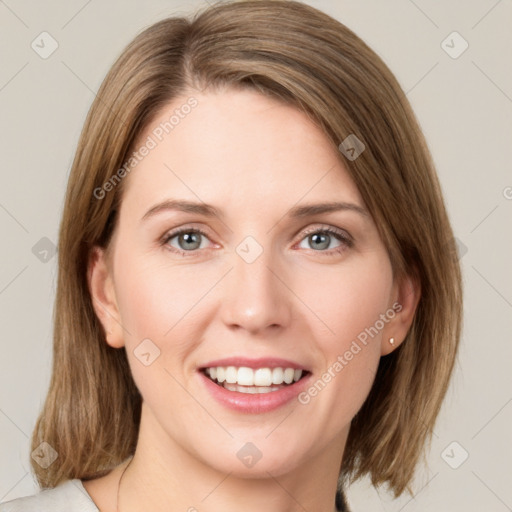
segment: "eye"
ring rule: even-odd
[[[202,244],[203,238],[207,238],[207,234],[201,230],[196,228],[193,229],[189,228],[181,228],[165,235],[162,241],[162,245],[165,245],[175,252],[181,253],[185,256],[187,252],[192,253],[198,249],[203,249],[204,245]],[[176,239],[175,244],[169,243],[175,239]]]
[[[330,227],[315,228],[305,232],[305,236],[301,241],[300,248],[304,248],[330,255],[338,254],[353,246],[353,240],[347,232]],[[193,255],[199,249],[205,249],[204,239],[208,239],[208,234],[198,228],[183,227],[175,230],[165,235],[162,239],[161,244],[172,251],[184,256]],[[338,241],[338,246],[332,247],[332,243]],[[309,247],[305,247],[301,244],[308,242]]]
[[[306,242],[311,247],[305,247],[298,245],[302,248],[312,248],[312,250],[319,252],[323,252],[327,254],[335,254],[340,253],[353,246],[353,241],[349,235],[343,231],[335,229],[331,227],[311,229],[305,233],[306,237],[302,239],[301,243]],[[339,245],[332,247],[331,242],[339,241]]]

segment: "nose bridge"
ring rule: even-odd
[[[270,248],[265,248],[254,237],[247,237],[236,247],[233,257],[233,271],[229,274],[225,297],[223,297],[223,316],[225,323],[238,326],[254,332],[259,331],[271,326],[284,326],[288,321],[290,316],[289,307],[289,299],[286,295],[285,285],[274,275],[279,273],[279,264],[273,256]]]

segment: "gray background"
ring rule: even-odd
[[[348,495],[355,511],[512,511],[511,467],[512,453],[510,438],[512,418],[511,354],[512,272],[510,268],[511,249],[512,175],[510,171],[512,131],[512,76],[509,58],[512,53],[512,6],[510,0],[453,1],[399,0],[354,0],[346,1],[308,0],[311,4],[343,22],[376,50],[399,79],[423,127],[436,164],[459,247],[465,282],[465,320],[461,351],[453,381],[436,429],[425,467],[419,470],[414,500],[406,495],[395,501],[383,489],[379,493],[364,481],[353,486]],[[53,256],[67,177],[84,117],[105,74],[123,47],[144,27],[168,15],[186,14],[205,4],[201,1],[56,1],[0,0],[0,124],[1,156],[0,220],[2,239],[0,274],[0,309],[2,333],[0,365],[0,502],[36,492],[37,488],[29,469],[29,437],[49,383],[51,356],[51,319],[54,296],[57,258]],[[59,43],[56,51],[45,60],[30,46],[39,44],[38,52],[51,48],[47,36],[38,36],[45,30]],[[457,31],[470,46],[456,58],[465,43],[451,32]]]

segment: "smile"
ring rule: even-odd
[[[256,368],[228,366],[216,366],[203,369],[204,374],[211,380],[220,386],[230,391],[253,394],[269,393],[275,391],[277,391],[298,381],[308,372],[301,369],[297,369],[286,367],[281,367],[267,368],[269,367]]]

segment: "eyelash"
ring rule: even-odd
[[[302,242],[308,235],[315,234],[328,234],[333,236],[343,244],[333,249],[327,250],[319,250],[309,249],[318,253],[322,253],[326,256],[335,256],[342,253],[348,248],[353,247],[353,240],[345,233],[331,227],[324,227],[322,228],[313,228],[305,232],[299,242]],[[167,247],[170,251],[186,257],[195,255],[199,250],[183,251],[175,248],[168,245],[169,241],[178,236],[185,233],[196,233],[208,238],[208,234],[199,228],[191,228],[183,227],[162,236],[161,245]]]

